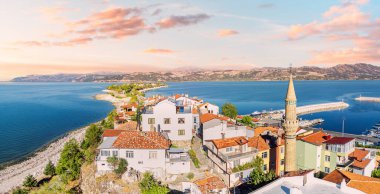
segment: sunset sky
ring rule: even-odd
[[[277,1],[230,0],[166,1],[84,0],[78,1],[26,0],[8,1],[0,0],[0,81],[8,80],[14,77],[32,74],[111,72],[162,71],[198,69],[249,69],[255,67],[280,66],[286,67],[291,63],[295,66],[311,65],[330,66],[335,64],[364,62],[378,65],[380,61],[380,1],[355,0],[351,1],[345,0],[307,1],[301,0]]]

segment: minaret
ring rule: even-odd
[[[285,172],[296,171],[297,169],[296,164],[297,166],[296,157],[296,132],[298,128],[298,121],[296,111],[296,101],[297,101],[293,82],[292,75],[291,73],[290,77],[285,102],[285,117],[282,122],[282,125],[284,129],[285,133]]]

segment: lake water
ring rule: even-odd
[[[0,163],[18,159],[30,153],[67,132],[87,125],[103,118],[114,108],[109,102],[95,100],[93,96],[105,89],[108,84],[104,83],[0,83]],[[352,100],[359,95],[380,97],[380,81],[296,81],[295,86],[299,105],[305,105],[319,103],[332,102],[344,100],[350,104],[349,108],[342,111],[325,112],[302,116],[302,118],[322,118],[326,121],[321,127],[330,130],[341,131],[342,119],[345,119],[345,132],[360,134],[363,130],[371,128],[374,124],[380,121],[380,103],[358,102]],[[255,111],[282,109],[284,105],[284,98],[288,82],[184,82],[182,83],[169,83],[169,87],[148,92],[147,95],[159,94],[168,95],[179,93],[187,93],[192,96],[197,96],[220,106],[226,102],[231,102],[236,105],[240,114],[248,114]]]
[[[9,161],[21,158],[62,135],[71,130],[79,128],[104,118],[113,108],[112,104],[104,101],[98,101],[93,98],[94,95],[101,92],[108,84],[88,83],[0,83],[0,163]]]
[[[324,118],[325,122],[319,126],[327,130],[341,131],[343,118],[345,121],[345,125],[344,129],[346,133],[361,134],[364,130],[369,129],[375,124],[380,121],[380,103],[368,102],[359,102],[354,100],[355,97],[362,96],[380,97],[380,81],[294,81],[299,106],[320,103],[343,101],[347,102],[351,107],[340,111],[323,112],[300,116],[304,119]],[[284,99],[286,92],[288,83],[284,81],[271,81],[269,82],[197,82],[169,83],[169,88],[162,88],[148,93],[148,95],[160,94],[165,95],[172,95],[178,93],[186,93],[192,96],[197,96],[205,100],[220,106],[227,102],[235,104],[238,110],[239,114],[249,114],[255,111],[284,109]]]

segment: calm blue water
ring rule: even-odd
[[[108,84],[90,83],[0,83],[0,163],[20,158],[71,130],[81,127],[104,118],[113,107],[110,103],[103,101],[98,101],[93,98],[94,95],[101,92]]]
[[[108,84],[96,83],[0,83],[0,163],[20,158],[71,130],[81,127],[104,118],[113,107],[110,103],[93,99],[94,95],[101,92]],[[360,103],[352,100],[361,94],[365,96],[375,96],[380,97],[380,81],[296,81],[295,84],[299,105],[306,105],[316,103],[333,102],[343,100],[350,104],[350,108],[343,111],[334,111],[302,116],[304,118],[322,118],[326,121],[321,127],[326,129],[340,131],[343,117],[345,121],[345,132],[360,134],[364,129],[368,129],[380,120],[380,103]],[[282,109],[284,105],[283,101],[287,86],[287,82],[185,82],[183,83],[169,83],[169,87],[149,92],[147,96],[155,94],[171,95],[178,93],[187,93],[193,96],[197,96],[220,106],[226,102],[233,102],[237,107],[240,114],[247,114],[257,110]]]
[[[349,108],[341,111],[336,111],[324,112],[300,116],[305,119],[322,118],[326,121],[320,126],[326,130],[341,131],[342,127],[342,120],[345,119],[345,133],[361,134],[366,129],[370,129],[375,123],[380,122],[380,103],[364,102],[358,102],[353,100],[360,95],[365,96],[380,97],[380,81],[295,81],[295,86],[299,106],[319,103],[334,102],[343,100],[351,105]],[[220,106],[227,102],[231,102],[236,105],[240,114],[248,114],[255,111],[284,109],[284,99],[287,87],[287,82],[281,81],[275,82],[197,82],[169,83],[169,87],[149,92],[148,95],[161,94],[166,95],[170,95],[178,93],[187,93],[192,96],[197,96]]]

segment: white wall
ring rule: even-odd
[[[226,134],[225,135],[224,138],[229,138],[241,136],[246,136],[247,134],[247,130],[245,126],[239,126],[237,130],[236,129],[235,127],[228,127],[226,122],[223,122],[223,124],[221,124],[219,119],[214,119],[212,120],[207,122],[203,124],[203,143],[204,145],[206,140],[221,139],[222,137],[222,133]],[[208,125],[209,122],[215,122],[218,124],[216,125]]]
[[[363,174],[364,176],[368,176],[370,177],[372,172],[375,168],[375,159],[371,159],[371,161],[364,170]]]
[[[147,123],[149,118],[155,118],[155,124],[153,125],[157,131],[166,131],[168,134],[170,140],[191,140],[192,136],[192,130],[194,126],[193,115],[192,113],[182,113],[176,114],[176,108],[175,104],[167,100],[164,100],[153,107],[153,114],[142,114],[142,131],[151,131],[151,125]],[[185,118],[185,124],[178,124],[178,118]],[[182,129],[185,130],[185,135],[178,135],[178,130]],[[170,118],[170,124],[164,124],[164,118]]]
[[[169,162],[169,160],[166,164],[166,172],[169,174],[182,174],[189,173],[191,171],[190,168],[190,160],[186,161],[176,162]]]

